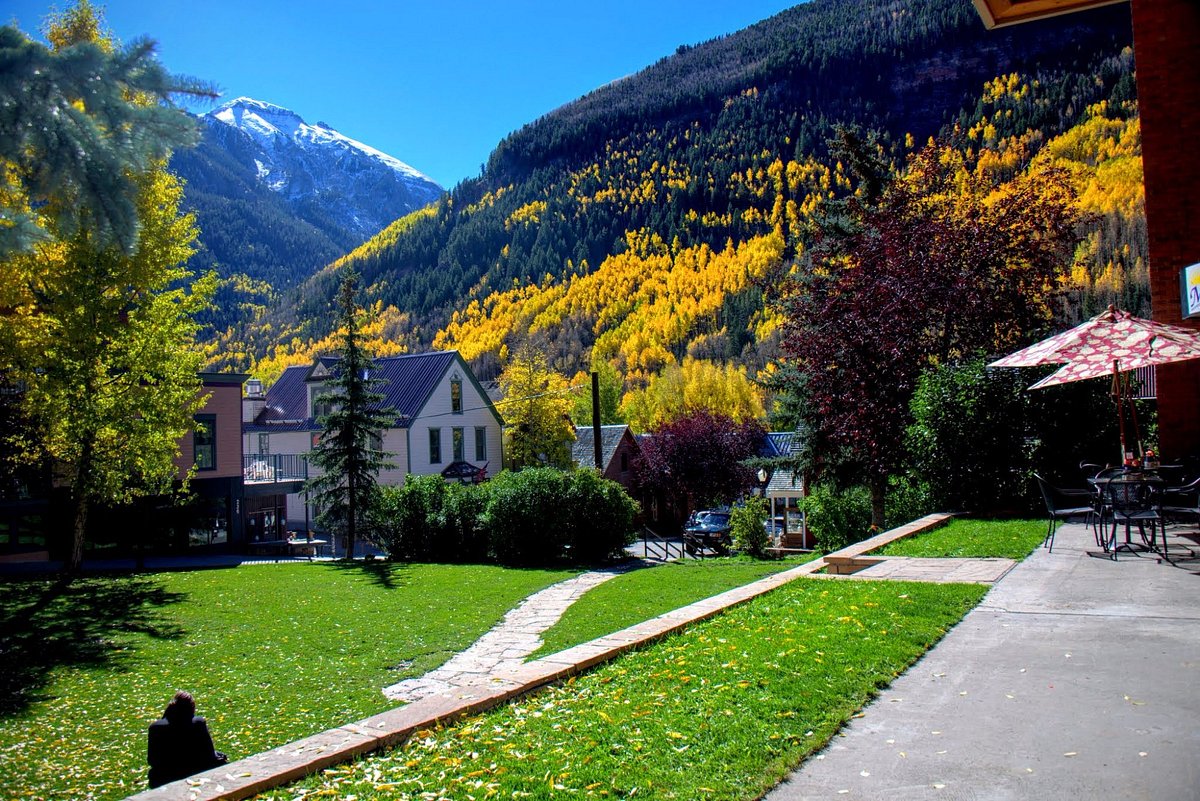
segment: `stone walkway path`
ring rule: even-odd
[[[549,587],[530,596],[510,612],[493,628],[466,650],[455,655],[440,667],[420,677],[405,680],[384,688],[384,695],[392,700],[411,702],[475,684],[480,678],[520,667],[527,657],[542,645],[541,635],[559,619],[568,607],[589,590],[640,564],[585,573]]]

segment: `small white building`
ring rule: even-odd
[[[385,395],[379,406],[395,413],[395,424],[382,432],[382,450],[390,454],[394,469],[380,471],[379,482],[384,485],[402,485],[408,475],[444,474],[457,480],[468,474],[480,480],[496,475],[502,467],[502,418],[457,350],[376,358],[370,374],[382,382],[375,389]],[[281,492],[252,512],[247,539],[279,539],[285,530],[302,531],[311,524],[311,512],[306,507],[299,472],[306,476],[304,456],[312,449],[322,429],[317,421],[323,411],[314,405],[339,358],[335,356],[320,357],[311,365],[290,367],[264,394],[256,381],[248,382],[243,417],[244,452],[248,463],[245,473],[247,483],[279,483]]]

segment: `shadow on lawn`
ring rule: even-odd
[[[134,632],[162,638],[178,638],[183,629],[163,616],[163,608],[183,600],[185,594],[169,592],[153,577],[133,576],[17,581],[0,584],[0,718],[17,714],[32,703],[45,699],[44,690],[54,668],[113,665],[136,656],[122,635]]]
[[[381,560],[372,560],[368,561],[360,560],[349,561],[345,560],[335,560],[328,562],[320,563],[329,568],[349,573],[359,574],[371,582],[385,589],[396,589],[405,585],[402,575],[411,569],[411,564]]]

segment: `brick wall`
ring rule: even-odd
[[[1200,47],[1200,3],[1195,0],[1132,0],[1137,85],[1142,131],[1153,318],[1162,322],[1181,323],[1179,270],[1200,260]],[[1167,459],[1200,453],[1200,361],[1160,367],[1157,375],[1161,449]],[[1200,330],[1200,319],[1182,323]]]

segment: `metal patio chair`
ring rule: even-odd
[[[1088,521],[1094,512],[1091,491],[1080,489],[1065,489],[1053,485],[1040,475],[1035,474],[1034,476],[1039,485],[1049,516],[1047,532],[1042,545],[1052,552],[1054,540],[1058,523],[1073,517],[1083,517]]]

